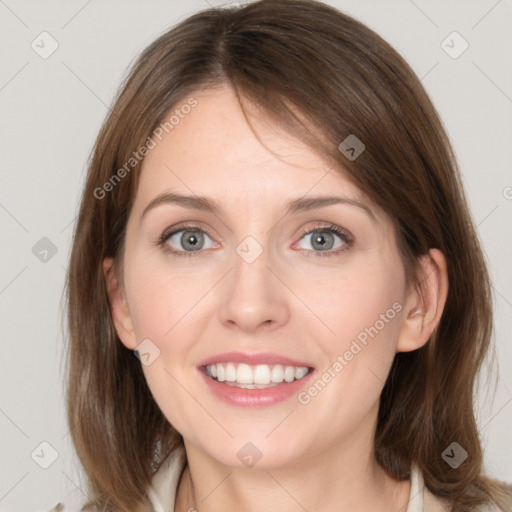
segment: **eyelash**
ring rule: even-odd
[[[353,238],[349,232],[331,223],[323,222],[311,228],[304,229],[301,234],[299,240],[301,240],[305,235],[310,234],[316,231],[320,231],[331,232],[337,235],[345,243],[342,247],[335,250],[323,251],[318,251],[302,249],[312,254],[316,257],[324,258],[336,256],[350,249],[353,244]]]
[[[304,250],[315,255],[314,257],[326,258],[338,255],[343,252],[347,251],[352,247],[354,239],[349,232],[333,224],[323,222],[314,227],[306,229],[301,233],[300,240],[306,235],[320,230],[336,234],[344,243],[343,247],[334,251],[318,251]],[[210,235],[198,226],[193,224],[184,224],[172,229],[171,231],[164,231],[157,241],[157,245],[161,247],[166,252],[176,256],[192,257],[204,255],[205,250],[191,251],[177,251],[170,249],[166,243],[169,238],[182,231],[198,231]]]

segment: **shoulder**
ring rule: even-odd
[[[165,461],[161,465],[153,477],[150,488],[148,490],[148,496],[152,507],[156,510],[174,510],[175,500],[178,484],[187,462],[185,446],[181,446],[172,451]]]
[[[424,491],[424,512],[451,512],[452,508],[450,502],[433,494],[425,486]],[[476,507],[471,511],[476,512],[512,512],[512,486],[509,485],[510,493],[501,494],[500,496],[504,503],[506,508],[500,508],[495,502],[491,500],[487,503]]]
[[[148,494],[151,510],[174,510],[175,497],[179,480],[186,464],[186,452],[184,446],[179,446],[169,454],[159,467],[152,479],[151,484],[148,490]],[[48,509],[36,511],[38,512],[81,512],[84,503],[71,498],[60,501]]]
[[[425,505],[424,512],[451,512],[452,508],[451,504],[448,500],[440,498],[428,491],[425,487],[424,499]],[[474,512],[508,512],[512,509],[505,509],[499,508],[497,504],[493,501],[488,504],[483,505],[470,509]]]
[[[411,494],[409,506],[406,512],[452,512],[452,502],[448,499],[439,496],[430,491],[424,482],[423,475],[417,464],[413,464],[411,470]],[[512,512],[512,484],[499,480],[486,477],[486,480],[492,493],[492,497],[500,503],[500,507],[493,499],[489,498],[487,503],[471,508],[472,512]],[[482,496],[482,492],[475,488],[471,488],[470,494],[476,496]]]

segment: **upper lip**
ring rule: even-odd
[[[286,366],[306,367],[310,368],[314,367],[310,363],[293,359],[285,356],[270,352],[258,353],[245,353],[233,351],[214,355],[202,361],[198,366],[199,367],[221,363],[233,362],[236,363],[244,363],[250,365],[256,365],[260,364],[275,365],[279,364]]]

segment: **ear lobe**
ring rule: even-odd
[[[396,348],[397,352],[405,352],[415,350],[427,343],[435,329],[438,325],[445,305],[448,292],[448,276],[446,260],[442,252],[437,249],[431,249],[428,254],[421,257],[419,261],[422,272],[419,285],[408,294],[405,303],[404,314]]]
[[[123,286],[119,281],[113,261],[113,258],[105,258],[103,261],[103,272],[110,304],[111,314],[115,329],[122,343],[129,349],[134,350],[137,345],[135,331],[132,319],[128,307]]]

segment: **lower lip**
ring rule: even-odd
[[[253,389],[241,388],[224,384],[207,376],[205,372],[198,368],[198,370],[211,392],[219,399],[231,405],[242,407],[266,407],[284,401],[297,394],[303,389],[314,373],[313,369],[308,374],[302,378],[288,383],[286,382],[268,388],[260,389]]]

